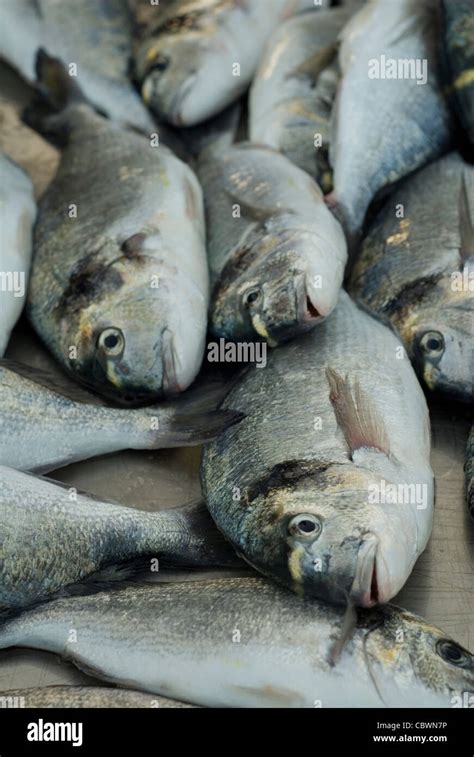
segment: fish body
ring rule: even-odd
[[[349,11],[343,8],[302,13],[289,19],[276,30],[268,42],[251,88],[249,123],[251,142],[265,144],[285,154],[293,163],[313,176],[326,193],[333,187],[329,162],[330,116],[340,74],[337,56],[337,40],[340,32],[350,15]]]
[[[159,569],[160,561],[186,566],[232,566],[239,563],[232,550],[215,531],[203,504],[156,512],[146,512],[103,501],[49,480],[0,466],[1,491],[0,496],[0,612],[16,611],[49,598],[61,589],[88,579],[107,568],[129,562],[150,558],[146,567],[151,574]],[[102,580],[116,580],[124,574],[109,572]]]
[[[107,708],[187,708],[192,706],[165,698],[131,690],[108,687],[84,686],[71,686],[52,685],[54,686],[35,687],[3,691],[1,695],[5,707],[19,707],[27,709],[46,708],[99,708],[103,709]]]
[[[466,496],[469,512],[474,519],[474,426],[473,426],[470,433],[467,444],[465,462],[466,486]]]
[[[131,20],[124,0],[81,0],[80,4],[68,0],[3,0],[0,4],[0,55],[30,83],[35,82],[35,59],[38,48],[43,47],[51,54],[62,59],[66,66],[75,64],[77,80],[88,98],[112,119],[144,130],[148,133],[157,130],[153,120],[131,83],[128,73],[132,41]]]
[[[67,140],[56,175],[40,202],[34,240],[34,255],[27,309],[32,325],[56,358],[76,379],[119,401],[150,401],[161,396],[183,391],[191,384],[200,369],[206,338],[209,288],[202,193],[194,172],[166,147],[124,129],[95,113],[72,89],[65,96],[70,98],[62,112],[44,121],[43,129],[51,123],[65,125]],[[56,90],[71,79],[58,62],[41,52],[38,59],[40,81],[55,80]]]
[[[351,274],[350,291],[378,316],[391,322],[401,337],[420,378],[428,388],[467,402],[474,402],[474,167],[464,162],[458,154],[451,153],[426,167],[407,179],[388,199],[371,225]]]
[[[28,175],[17,165],[6,156],[0,153],[0,310],[1,314],[0,325],[0,359],[7,347],[11,332],[17,321],[24,306],[31,263],[33,227],[36,215],[36,207],[32,183]]]
[[[474,10],[471,0],[442,0],[442,10],[446,74],[451,91],[451,96],[460,120],[472,145],[474,145]]]
[[[340,636],[346,611],[315,601],[306,601],[259,577],[127,587],[88,596],[59,598],[4,622],[0,629],[0,647],[20,646],[47,650],[62,656],[100,679],[202,705],[240,707],[449,707],[466,692],[474,692],[473,656],[436,628],[410,613],[388,606],[358,613],[336,660],[333,653]],[[74,642],[70,641],[72,627],[76,631]]]
[[[334,169],[334,190],[328,200],[344,223],[349,236],[354,239],[360,232],[368,206],[377,193],[449,149],[451,138],[452,120],[438,81],[439,71],[437,0],[370,0],[349,22],[342,31],[339,57],[342,73],[342,79],[334,108],[330,152],[331,163]]]
[[[201,471],[204,498],[216,523],[239,553],[254,567],[300,594],[340,602],[351,601],[363,607],[390,601],[404,585],[431,532],[433,512],[433,475],[429,463],[430,445],[429,417],[424,395],[399,340],[386,327],[358,308],[344,291],[333,314],[317,329],[270,353],[265,370],[249,370],[229,393],[222,406],[242,411],[245,416],[238,429],[228,431],[205,449]]]
[[[270,148],[250,143],[243,143],[204,152],[198,164],[198,173],[204,192],[208,232],[208,252],[212,291],[210,317],[210,327],[214,334],[231,340],[265,338],[272,347],[312,328],[330,314],[336,304],[347,258],[347,247],[342,229],[325,205],[322,193],[315,181],[283,155]]]
[[[315,6],[313,0],[194,0],[174,0],[154,6],[145,0],[130,0],[136,23],[137,32],[134,58],[136,76],[141,85],[144,100],[157,115],[177,126],[192,126],[214,116],[245,92],[257,67],[262,48],[271,33],[286,16]]]
[[[96,399],[91,395],[73,392],[73,396],[66,396],[66,387],[54,387],[54,378],[47,373],[36,371],[8,361],[0,361],[0,463],[18,469],[44,473],[75,462],[129,448],[146,450],[197,445],[209,440],[239,418],[234,414],[214,410],[215,399],[194,391],[181,402],[171,402],[147,408],[114,408],[87,401]]]

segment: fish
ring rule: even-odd
[[[451,101],[462,125],[472,145],[474,145],[474,14],[471,0],[441,0],[444,60],[446,80],[450,88]]]
[[[325,205],[323,194],[314,180],[283,155],[272,148],[248,142],[226,145],[224,131],[214,147],[203,147],[198,159],[196,170],[203,189],[207,224],[207,246],[211,283],[211,297],[209,327],[214,336],[234,341],[242,339],[264,339],[271,348],[313,328],[324,320],[336,305],[347,259],[347,246],[342,228]]]
[[[351,273],[349,289],[353,295],[378,316],[392,325],[401,338],[420,379],[429,390],[469,403],[474,402],[474,167],[465,162],[459,154],[453,152],[408,177],[386,201],[370,225]]]
[[[1,313],[0,328],[0,359],[4,355],[13,329],[24,307],[31,263],[33,239],[33,226],[37,212],[32,182],[26,172],[4,154],[0,153],[0,309]]]
[[[3,466],[0,470],[0,614],[15,612],[49,599],[59,591],[85,581],[106,584],[145,572],[154,577],[163,565],[172,564],[181,567],[237,567],[242,564],[230,547],[216,530],[203,502],[157,512],[147,512],[105,501],[78,491],[72,487]]]
[[[189,708],[193,706],[158,696],[152,696],[142,692],[119,688],[92,686],[52,685],[2,691],[0,695],[1,707],[12,708],[20,707],[25,709],[48,708],[104,708]]]
[[[0,626],[0,649],[18,646],[54,652],[98,679],[204,706],[269,708],[274,707],[452,707],[465,693],[474,693],[474,656],[440,630],[413,614],[390,605],[358,612],[336,663],[332,657],[344,624],[346,610],[313,600],[304,600],[259,576],[179,583],[136,585],[88,595],[56,599],[9,619]]]
[[[471,429],[466,448],[465,465],[466,489],[466,499],[471,517],[474,518],[474,425]]]
[[[342,76],[332,115],[330,146],[330,161],[334,171],[334,189],[327,198],[328,204],[343,222],[352,247],[356,248],[368,207],[374,198],[404,176],[448,151],[452,142],[453,124],[451,115],[439,81],[440,56],[438,50],[438,0],[371,0],[354,15],[342,31],[339,58]]]
[[[67,373],[99,393],[124,404],[150,401],[186,390],[196,378],[203,358],[206,338],[209,285],[202,192],[194,172],[162,143],[155,143],[98,115],[85,101],[59,60],[40,50],[38,57],[38,79],[50,105],[58,112],[37,117],[38,107],[33,105],[27,121],[45,133],[65,134],[67,142],[62,152],[58,172],[40,201],[34,237],[34,254],[26,313],[39,336]]]
[[[145,102],[156,115],[175,126],[184,127],[193,126],[215,116],[243,94],[249,85],[257,67],[262,47],[272,32],[284,18],[292,14],[315,6],[314,0],[178,0],[169,0],[165,3],[152,5],[146,0],[129,0],[135,20],[134,71]],[[318,5],[327,5],[326,0],[322,0]]]
[[[35,59],[38,48],[46,48],[68,66],[76,66],[70,69],[88,98],[113,120],[143,130],[147,133],[155,132],[157,127],[154,120],[130,81],[129,70],[132,51],[132,32],[131,19],[124,0],[85,0],[72,4],[55,0],[3,0],[0,4],[0,56],[12,66],[32,85],[35,80]]]
[[[216,524],[237,551],[254,568],[300,595],[342,604],[348,601],[365,608],[390,601],[404,585],[431,534],[433,515],[433,475],[430,465],[430,426],[426,400],[402,344],[387,327],[359,308],[343,290],[334,313],[317,329],[270,353],[264,370],[250,368],[234,385],[222,404],[246,415],[237,429],[230,429],[204,449],[201,468],[202,495]]]
[[[240,416],[236,413],[214,409],[225,386],[216,391],[212,382],[188,393],[184,398],[145,408],[112,407],[97,403],[95,396],[59,380],[49,371],[40,370],[8,360],[0,360],[0,464],[26,471],[42,474],[79,461],[129,448],[145,450],[200,445],[222,432],[229,423],[239,422]]]
[[[340,75],[338,60],[338,35],[350,16],[350,11],[344,8],[319,11],[309,11],[290,18],[275,31],[267,44],[250,91],[249,108],[249,135],[252,142],[267,145],[285,154],[294,164],[314,177],[325,193],[332,189],[332,173],[329,162],[330,117]]]

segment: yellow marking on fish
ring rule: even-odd
[[[407,241],[409,237],[410,227],[410,221],[407,219],[401,219],[399,225],[399,232],[387,238],[386,243],[390,245],[399,245]]]
[[[135,167],[121,166],[119,169],[119,177],[120,181],[124,181],[132,177],[141,175],[143,173],[143,169],[139,167]]]
[[[145,58],[146,63],[151,63],[156,58],[159,53],[159,49],[155,46],[152,46],[147,52]]]
[[[274,685],[266,685],[259,687],[232,685],[233,689],[254,695],[259,700],[270,700],[277,704],[283,705],[286,704],[297,704],[302,705],[304,700],[302,699],[301,695],[294,691],[273,686]]]
[[[252,315],[252,323],[254,328],[257,333],[265,339],[270,347],[277,347],[277,342],[272,339],[269,334],[266,328],[264,323],[259,314]]]
[[[144,83],[141,90],[143,99],[145,104],[149,105],[150,103],[153,92],[153,88],[151,80],[147,78]]]
[[[433,391],[436,387],[435,378],[435,372],[434,367],[431,363],[426,363],[423,373],[423,377],[426,384],[429,389]]]
[[[114,365],[108,362],[107,365],[107,369],[106,373],[108,381],[114,386],[119,389],[121,388],[121,383],[115,372],[115,368]]]
[[[261,80],[267,80],[271,78],[285,49],[288,45],[289,40],[288,37],[285,37],[277,44],[272,52],[267,64],[261,73]]]
[[[468,69],[462,72],[453,83],[453,87],[456,89],[462,89],[471,85],[474,84],[474,68]]]
[[[288,559],[288,568],[293,581],[293,589],[296,594],[303,596],[304,591],[303,582],[302,562],[304,554],[304,548],[300,545],[299,545],[292,549]]]

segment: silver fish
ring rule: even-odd
[[[474,402],[474,167],[464,162],[458,154],[452,153],[422,169],[403,183],[389,198],[370,227],[351,275],[350,291],[376,314],[391,322],[401,337],[420,378],[428,388],[467,402]]]
[[[322,193],[315,181],[283,155],[267,147],[245,143],[224,147],[223,140],[213,149],[203,150],[197,169],[204,192],[208,230],[208,253],[212,287],[210,327],[214,334],[231,340],[265,338],[270,346],[274,346],[312,328],[330,314],[335,306],[343,279],[347,253],[345,237],[339,224],[326,207]]]
[[[285,17],[315,5],[313,0],[169,0],[165,3],[151,5],[147,0],[129,0],[136,22],[135,71],[142,88],[142,94],[145,101],[155,113],[177,126],[192,126],[214,116],[245,92],[256,69],[262,47],[272,32]],[[319,5],[327,5],[326,0]]]
[[[228,430],[204,451],[201,474],[204,497],[216,524],[243,557],[258,570],[299,593],[338,602],[350,601],[365,607],[388,602],[402,588],[430,536],[433,514],[433,476],[430,464],[430,429],[425,398],[400,341],[384,326],[357,307],[343,291],[338,306],[320,328],[270,353],[265,370],[250,369],[230,392],[223,404],[246,414],[238,428]]]
[[[44,473],[75,462],[129,448],[146,450],[197,445],[204,443],[220,433],[230,424],[239,420],[239,415],[232,412],[215,411],[216,398],[212,386],[194,391],[180,400],[142,409],[107,407],[94,402],[94,397],[74,388],[71,395],[69,389],[47,372],[37,370],[8,361],[0,361],[0,464],[38,473]]]
[[[28,313],[34,328],[64,368],[79,380],[101,393],[120,401],[151,401],[160,396],[185,390],[195,380],[203,357],[206,337],[209,288],[202,193],[193,171],[164,146],[125,130],[98,115],[80,99],[81,95],[59,62],[40,51],[38,59],[39,80],[48,85],[50,102],[66,106],[58,115],[43,118],[37,126],[43,130],[67,128],[68,138],[56,176],[40,201],[34,241],[35,249],[28,300]]]
[[[440,630],[407,612],[391,606],[358,612],[349,628],[345,628],[346,610],[314,601],[306,601],[259,577],[127,587],[88,596],[59,598],[4,622],[0,629],[0,648],[19,646],[46,650],[58,654],[102,679],[201,705],[240,707],[449,707],[474,691],[473,656]],[[336,659],[333,650],[341,645],[341,632],[346,637]]]
[[[44,47],[53,55],[62,59],[66,65],[75,65],[77,69],[71,69],[87,97],[111,118],[150,132],[156,131],[154,121],[132,85],[128,73],[131,55],[132,35],[131,22],[125,0],[83,0],[79,3],[62,0],[2,0],[0,4],[0,56],[13,66],[30,83],[35,82],[35,59],[38,48]]]
[[[188,708],[193,706],[181,702],[136,691],[119,688],[92,686],[71,686],[54,685],[48,686],[0,691],[0,699],[3,708],[15,708],[20,707],[25,709],[50,708],[102,708]]]
[[[33,226],[36,215],[36,207],[32,183],[28,175],[17,165],[6,156],[0,153],[0,327],[0,358],[2,357],[8,344],[11,332],[19,317],[25,303],[32,253]]]
[[[0,612],[15,611],[49,598],[60,590],[83,581],[113,581],[128,576],[122,570],[109,567],[140,560],[138,567],[152,574],[160,569],[162,563],[183,566],[213,566],[234,567],[240,563],[230,547],[216,531],[203,503],[157,512],[147,512],[103,501],[89,495],[78,493],[74,488],[0,465]]]
[[[448,150],[451,138],[452,120],[438,82],[439,57],[437,47],[439,30],[437,20],[438,0],[371,0],[348,22],[341,35],[340,59],[342,79],[334,110],[330,151],[330,157],[334,170],[334,190],[327,200],[344,222],[349,237],[356,237],[362,226],[367,209],[376,193]]]
[[[330,117],[340,75],[337,57],[337,37],[351,14],[345,9],[322,10],[318,13],[311,11],[292,17],[278,28],[268,42],[250,91],[249,126],[251,141],[267,145],[282,152],[297,166],[311,174],[318,182],[324,192],[329,192],[332,187],[332,175],[329,163]]]

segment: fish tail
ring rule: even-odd
[[[49,55],[45,49],[39,48],[37,52],[35,67],[36,73],[35,96],[23,113],[23,121],[28,125],[54,144],[61,145],[65,143],[69,129],[71,112],[73,107],[84,103],[93,109],[94,107],[86,98],[77,82],[73,71],[70,72],[62,61]]]
[[[177,407],[176,411],[165,415],[162,421],[159,413],[155,439],[152,448],[158,449],[163,447],[167,448],[185,446],[195,446],[209,442],[218,437],[227,429],[241,421],[243,417],[241,413],[230,410],[212,410],[207,412],[191,413],[181,412]]]

